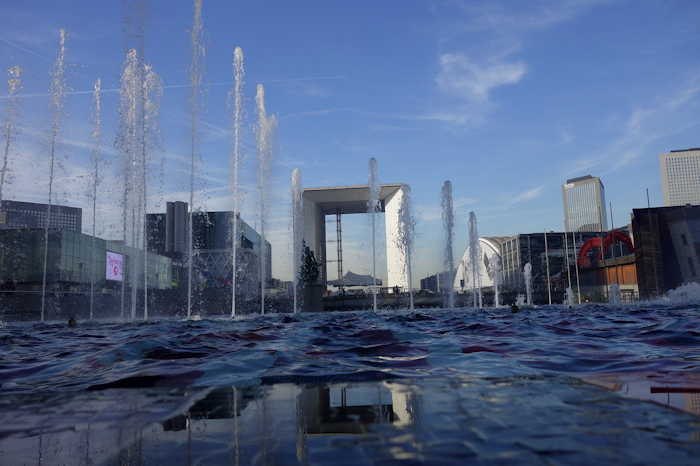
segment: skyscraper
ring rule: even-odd
[[[693,148],[682,150],[675,150],[660,155],[660,168],[662,188],[665,206],[676,206],[689,204],[700,205],[700,148]]]
[[[594,232],[607,230],[607,223],[605,201],[605,190],[600,178],[589,175],[569,179],[562,186],[565,226],[566,232],[577,231],[583,231]]]

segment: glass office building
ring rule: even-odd
[[[694,148],[692,149],[671,151],[660,155],[660,168],[662,188],[665,206],[679,206],[688,204],[695,205],[700,205],[700,148]]]
[[[607,231],[607,223],[605,201],[605,193],[603,184],[599,178],[587,175],[581,177],[569,179],[562,187],[565,222],[565,230],[569,232],[576,231],[582,232],[601,231]]]
[[[119,254],[123,257],[125,275],[129,283],[133,281],[132,270],[136,269],[133,265],[134,258],[142,258],[141,252],[115,241],[110,241],[71,231],[50,230],[49,235],[47,261],[47,283],[58,284],[62,288],[72,288],[76,291],[83,290],[90,285],[93,277],[97,288],[117,289],[121,287],[121,282],[106,280],[106,255],[108,251]],[[21,230],[0,230],[0,279],[5,286],[23,290],[37,290],[41,287],[43,276],[45,237],[45,229],[25,229]],[[149,252],[148,261],[148,287],[155,289],[166,289],[172,286],[172,262],[169,258]],[[143,275],[136,277],[137,288],[143,286]]]

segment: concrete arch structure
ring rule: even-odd
[[[321,282],[325,286],[328,280],[326,254],[326,240],[325,215],[367,214],[367,207],[369,199],[369,188],[366,184],[357,186],[349,186],[306,188],[302,192],[303,204],[303,210],[304,240],[321,264]],[[405,271],[406,256],[398,245],[396,239],[398,228],[398,213],[404,194],[404,184],[381,184],[379,193],[380,211],[385,213],[386,256],[387,262],[387,279],[384,286],[391,287],[397,286],[403,289],[408,287]]]

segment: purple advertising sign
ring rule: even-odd
[[[107,251],[106,254],[106,279],[116,281],[123,281],[123,271],[124,255],[116,253]]]

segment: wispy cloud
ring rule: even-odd
[[[565,175],[576,175],[594,168],[599,168],[601,174],[608,174],[616,171],[628,165],[647,153],[647,146],[660,139],[700,125],[700,117],[693,111],[685,112],[681,118],[679,112],[690,108],[690,102],[697,102],[700,95],[700,79],[694,78],[670,95],[658,96],[651,104],[632,110],[620,126],[617,137],[598,151],[596,156],[578,158],[567,169]]]
[[[517,204],[533,200],[541,195],[544,189],[544,184],[539,186],[535,187],[519,193],[513,196],[509,203],[511,205]]]
[[[464,54],[458,53],[445,53],[440,56],[439,61],[440,69],[436,81],[439,89],[452,95],[466,100],[487,101],[492,90],[498,87],[518,83],[526,73],[527,67],[523,62],[506,63],[500,57],[485,63],[478,63]]]

